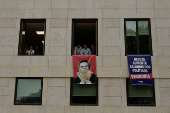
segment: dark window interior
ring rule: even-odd
[[[72,28],[73,26],[72,35],[72,56],[74,53],[74,48],[78,45],[76,44],[80,43],[82,48],[85,48],[83,47],[85,43],[86,45],[87,43],[87,47],[91,49],[91,44],[93,44],[96,49],[96,56],[97,54],[97,47],[98,47],[97,43],[98,45],[97,40],[97,24],[98,26],[97,21],[97,19],[73,19],[73,24]]]
[[[153,82],[153,86],[137,85],[132,85],[130,84],[130,80],[128,77],[126,80],[127,97],[127,105],[130,106],[155,106],[155,95],[154,84]]]
[[[26,55],[26,51],[31,47],[29,46],[32,46],[34,51],[36,50],[36,46],[38,46],[39,52],[38,56],[39,55],[44,55],[45,44],[45,22],[46,24],[45,19],[39,19],[41,20],[34,19],[36,20],[32,19],[28,20],[24,19],[21,20],[20,32],[19,49],[18,54],[21,55]],[[40,32],[38,31],[44,32],[44,33],[40,34],[37,33],[37,31]]]
[[[70,101],[71,99],[70,104],[73,105],[94,105],[94,106],[98,105],[98,82],[95,84],[75,84],[74,82],[74,78],[71,78],[71,88]]]
[[[14,103],[16,105],[41,105],[42,103],[42,89],[43,79],[41,78],[16,78],[15,96]]]
[[[125,19],[125,40],[126,44],[125,42],[126,47],[125,52],[126,50],[126,55],[152,55],[152,49],[151,32],[150,19]]]

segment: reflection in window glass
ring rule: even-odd
[[[148,21],[138,21],[138,25],[139,39],[139,53],[142,54],[146,54],[151,53],[150,49],[147,48],[150,48],[150,44],[149,46],[150,41],[149,34],[149,30]]]
[[[127,48],[127,52],[130,54],[137,54],[137,47],[136,32],[136,21],[126,21],[126,37],[127,43],[126,41],[127,46],[126,44]]]
[[[140,105],[153,106],[155,105],[155,95],[154,86],[137,85],[131,85],[130,83],[130,79],[128,79],[130,78],[126,79],[127,85],[127,98],[128,102],[127,100],[129,106],[137,105],[142,106]]]
[[[75,84],[74,79],[75,78],[71,78],[71,93],[70,97],[71,95],[70,100],[71,100],[70,103],[72,105],[97,105],[98,97],[97,89],[98,85],[97,83],[95,84]]]
[[[136,36],[136,21],[126,21],[126,36]]]
[[[152,53],[152,47],[151,38],[149,22],[150,22],[149,19],[141,19],[143,20],[139,19],[127,19],[125,20],[125,24],[126,28],[125,31],[126,37],[125,35],[126,47],[126,55],[151,55]]]
[[[16,79],[18,80],[16,97],[15,103],[18,104],[26,103],[27,104],[40,104],[41,102],[41,89],[42,83],[41,85],[42,79]]]
[[[149,32],[148,21],[138,21],[138,27],[139,35],[149,35]]]

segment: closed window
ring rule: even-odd
[[[124,23],[125,27],[125,49],[126,55],[152,55],[152,47],[151,32],[150,19],[125,19],[125,25]]]
[[[42,92],[43,78],[16,78],[15,96],[14,103],[16,105],[42,105]]]
[[[154,78],[153,81],[153,86],[141,85],[132,85],[130,84],[130,80],[128,77],[126,80],[127,97],[127,105],[130,106],[153,106],[157,105],[155,103],[155,95],[154,82]]]
[[[44,19],[21,19],[20,27],[19,42],[18,51],[18,55],[44,55],[45,51],[45,35],[46,31],[45,33],[46,20]]]
[[[74,78],[71,78],[71,90],[70,101],[70,105],[88,105],[97,106],[98,104],[98,83],[94,84],[75,84]]]

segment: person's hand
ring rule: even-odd
[[[82,72],[82,76],[83,74],[82,78],[88,80],[90,79],[93,73],[94,72],[92,72],[89,70],[85,70],[83,71]]]

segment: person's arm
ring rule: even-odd
[[[34,50],[32,50],[32,55],[34,55]]]
[[[88,54],[91,55],[91,50],[89,48]]]
[[[28,49],[26,52],[26,55],[28,55]]]
[[[74,55],[76,55],[76,48],[75,46]]]
[[[81,53],[82,56],[83,54],[83,48],[80,53]]]

